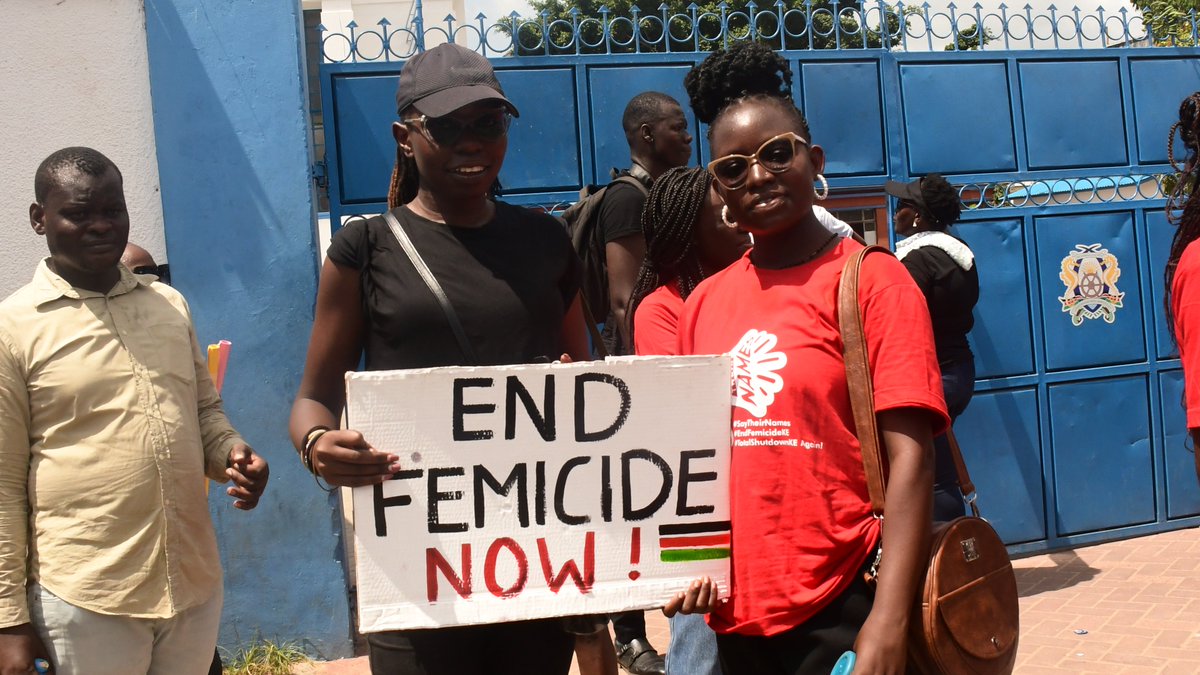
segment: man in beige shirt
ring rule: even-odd
[[[0,674],[33,672],[35,657],[47,658],[58,675],[204,674],[211,662],[221,610],[221,573],[203,478],[234,482],[227,490],[237,508],[254,509],[268,479],[268,465],[231,428],[206,368],[184,299],[168,286],[131,272],[118,262],[127,243],[129,225],[120,172],[108,158],[89,148],[67,148],[50,155],[38,169],[30,215],[34,231],[46,237],[50,256],[39,265],[31,282],[0,303]]]

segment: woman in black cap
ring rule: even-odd
[[[486,58],[450,43],[413,56],[403,67],[397,97],[398,120],[392,128],[398,154],[388,198],[393,224],[381,216],[350,222],[334,234],[321,274],[316,311],[302,382],[291,413],[290,434],[307,468],[333,486],[361,486],[382,483],[403,466],[398,456],[375,450],[358,431],[337,428],[344,401],[344,372],[356,369],[363,356],[367,371],[455,365],[502,365],[557,359],[565,353],[580,361],[589,357],[578,295],[579,265],[564,229],[553,218],[492,199],[506,150],[509,119],[519,112],[505,96]],[[367,636],[373,674],[466,675],[477,673],[564,674],[570,671],[573,642],[558,619],[439,629],[374,633]],[[442,288],[463,329],[458,333],[397,240],[406,234]]]
[[[947,233],[947,229],[957,221],[961,213],[960,199],[957,191],[940,174],[929,174],[925,178],[906,183],[887,181],[885,191],[900,200],[892,221],[896,234],[905,238],[896,245],[896,255],[912,275],[926,298],[932,322],[937,356],[941,372],[945,399],[952,422],[965,410],[973,395],[975,367],[967,336],[973,325],[973,310],[979,298],[978,274],[972,251],[962,240]],[[935,437],[934,521],[947,521],[966,514],[957,482],[957,475],[945,435]]]

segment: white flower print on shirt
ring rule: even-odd
[[[786,353],[772,351],[778,342],[776,335],[755,329],[751,329],[745,333],[731,352],[732,366],[733,405],[744,409],[757,418],[765,416],[776,395],[784,386],[783,378],[777,373],[787,364]]]

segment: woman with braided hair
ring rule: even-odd
[[[792,99],[790,65],[764,45],[743,43],[711,55],[684,80],[697,118],[708,123],[712,162],[707,166],[732,219],[755,239],[752,251],[700,284],[688,298],[679,323],[678,352],[682,354],[733,353],[733,448],[731,466],[732,582],[728,602],[715,603],[710,579],[698,580],[664,607],[665,613],[710,611],[721,664],[726,674],[828,674],[844,651],[856,651],[855,675],[905,672],[908,620],[929,542],[932,482],[932,436],[948,427],[928,310],[922,293],[900,262],[884,254],[866,257],[860,272],[859,297],[874,389],[874,404],[889,471],[886,519],[874,517],[851,409],[836,308],[837,289],[844,264],[862,245],[823,228],[813,210],[825,157]],[[863,576],[881,554],[880,573],[873,589]]]
[[[505,155],[509,117],[518,115],[484,56],[451,43],[415,55],[403,67],[397,94],[398,121],[392,127],[398,158],[388,199],[392,224],[384,216],[350,222],[334,233],[321,274],[314,321],[302,382],[291,412],[290,434],[306,468],[333,486],[364,486],[386,482],[405,465],[399,456],[378,450],[359,431],[338,428],[344,402],[344,372],[356,369],[363,357],[367,371],[455,365],[501,365],[553,360],[567,353],[577,360],[590,359],[578,296],[579,264],[568,238],[556,219],[495,200],[493,188]],[[575,642],[557,619],[446,628],[370,633],[367,638],[372,673],[392,675],[567,675]],[[461,343],[444,311],[401,246],[399,236],[406,235],[444,291],[466,334]]]
[[[642,212],[642,231],[648,246],[628,305],[634,318],[630,331],[638,355],[673,355],[676,349],[676,326],[686,298],[703,279],[729,265],[750,247],[749,237],[721,221],[720,213],[723,205],[713,188],[711,174],[700,168],[679,167],[668,170],[654,183]]]
[[[1200,122],[1200,90],[1183,99],[1179,111],[1179,121],[1171,128],[1168,144],[1168,159],[1178,173],[1178,181],[1168,201],[1167,217],[1176,227],[1165,271],[1165,304],[1168,322],[1172,325],[1179,350],[1184,374],[1186,418],[1194,452],[1197,475],[1200,479],[1200,425],[1200,244],[1195,243],[1200,239]],[[1177,129],[1186,153],[1182,168],[1176,162],[1174,142]]]
[[[723,205],[712,187],[712,176],[702,168],[679,167],[667,170],[653,183],[642,212],[641,225],[646,244],[646,251],[628,305],[632,322],[629,329],[637,355],[675,355],[677,348],[677,324],[686,299],[702,280],[732,263],[749,248],[750,241],[747,235],[723,223],[720,214]],[[715,638],[700,616],[678,614],[670,618],[670,645],[667,651],[666,666],[668,674],[719,675]]]

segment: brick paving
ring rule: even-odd
[[[1178,675],[1200,673],[1200,529],[1189,529],[1014,560],[1021,599],[1021,634],[1016,673],[1021,675],[1146,674]],[[302,671],[316,675],[367,675],[369,671],[365,657],[315,665]],[[656,647],[664,651],[669,640],[668,623],[659,611],[646,612],[648,636]]]

